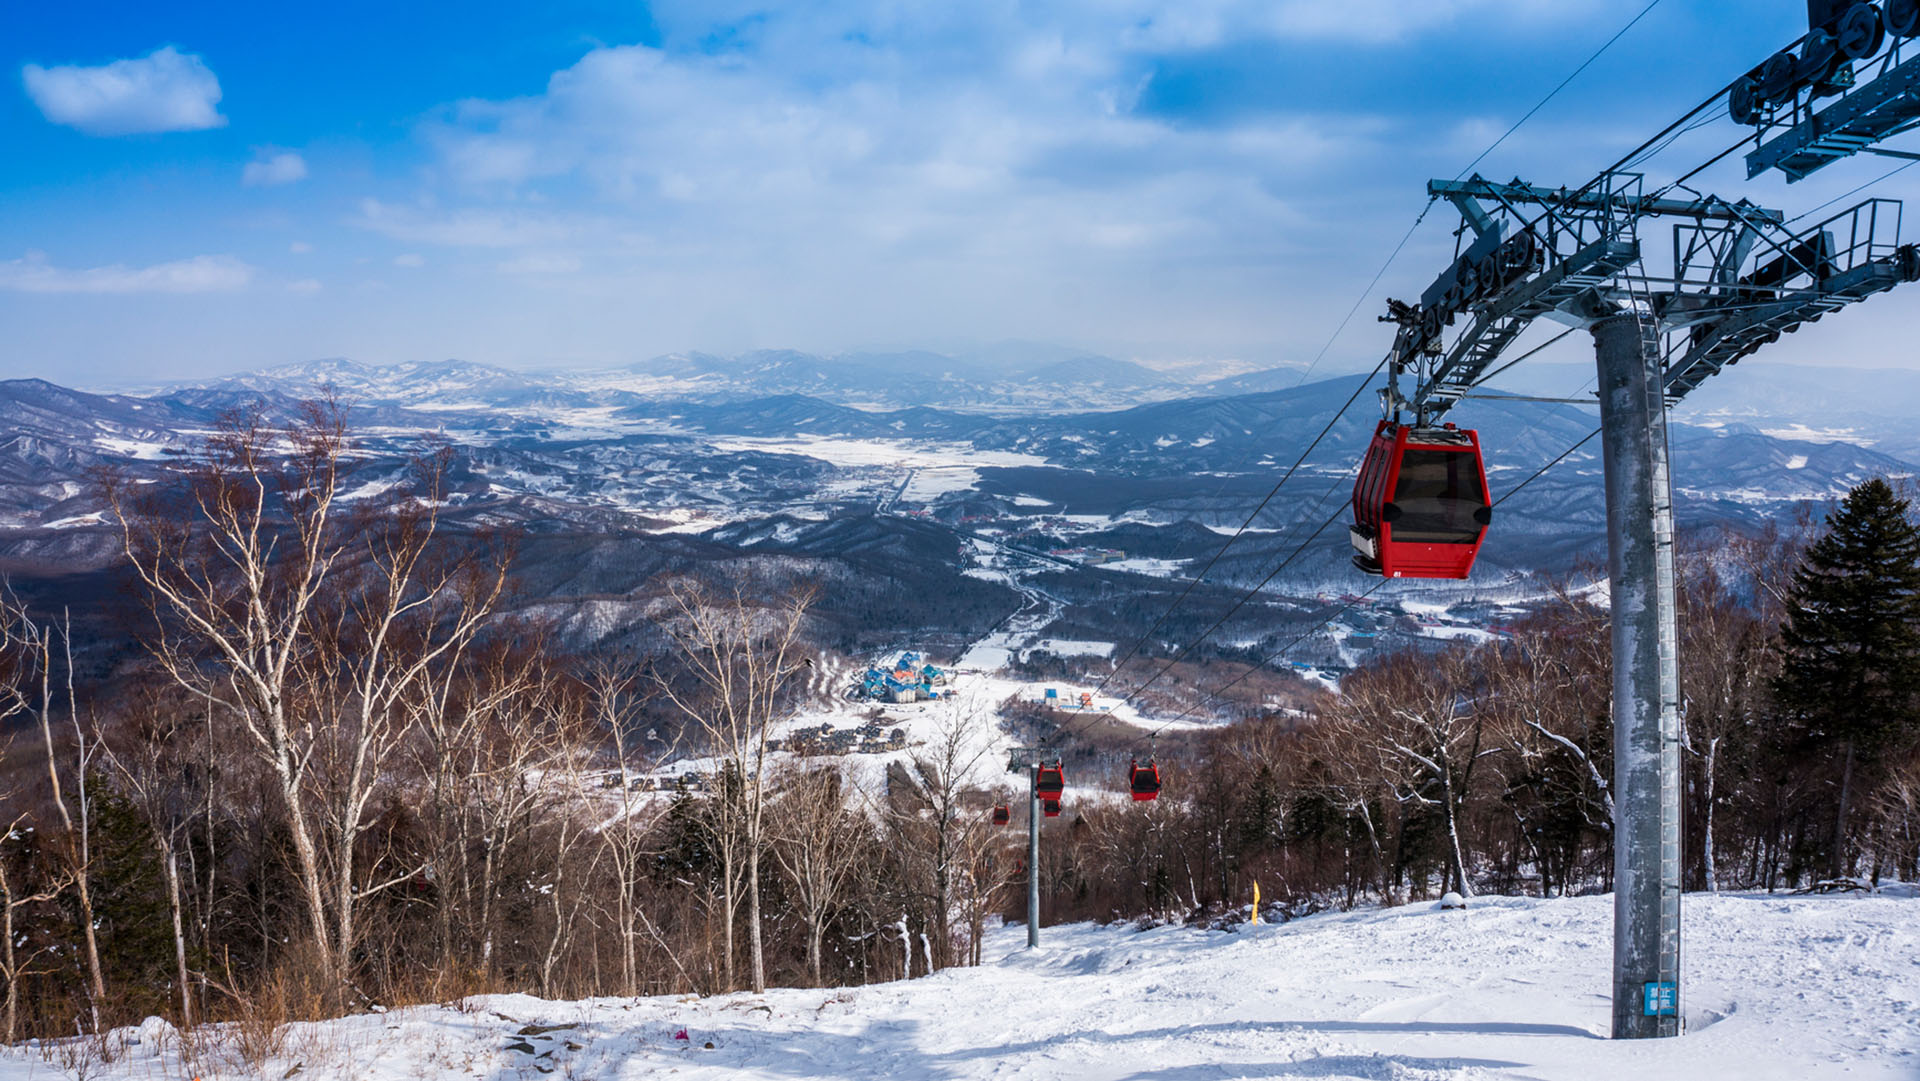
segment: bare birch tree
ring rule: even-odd
[[[640,890],[646,863],[656,847],[654,829],[665,814],[666,803],[639,792],[640,773],[650,765],[630,728],[639,697],[637,674],[603,657],[592,666],[586,678],[586,693],[598,725],[612,742],[616,771],[608,780],[619,787],[609,817],[595,828],[614,875],[612,915],[620,953],[622,994],[641,994],[639,957],[642,932],[657,942],[660,936],[640,904]]]
[[[72,885],[80,916],[81,946],[91,1018],[96,1032],[101,1030],[106,988],[99,952],[95,901],[92,889],[92,801],[89,789],[90,771],[99,750],[81,721],[72,681],[71,628],[66,622],[57,630],[64,662],[64,708],[72,730],[71,750],[72,760],[67,781],[62,781],[62,750],[57,744],[53,721],[63,694],[55,682],[55,627],[37,625],[22,608],[14,610],[39,686],[35,717],[42,741],[51,804],[60,822],[58,853],[66,865],[66,880]]]
[[[1469,795],[1476,762],[1499,749],[1483,746],[1483,713],[1472,704],[1466,650],[1450,649],[1429,658],[1401,654],[1359,674],[1348,683],[1342,710],[1351,734],[1373,753],[1379,773],[1400,803],[1439,810],[1448,841],[1447,868],[1450,886],[1464,895],[1472,895],[1461,820],[1463,805]]]
[[[696,727],[708,751],[720,764],[707,819],[722,866],[727,978],[733,984],[733,921],[741,904],[746,910],[751,989],[762,994],[766,983],[759,869],[767,852],[767,757],[770,728],[788,712],[794,675],[813,664],[802,635],[811,596],[801,592],[755,604],[740,585],[725,595],[695,585],[679,584],[669,592],[666,630],[675,644],[682,678],[664,675],[656,681],[664,697]]]
[[[341,464],[348,445],[345,412],[336,402],[305,403],[297,422],[275,429],[257,411],[227,416],[209,439],[184,503],[109,478],[105,491],[121,532],[124,555],[153,603],[157,631],[150,649],[162,671],[238,723],[271,778],[284,814],[310,941],[325,983],[336,993],[346,985],[361,901],[414,873],[364,878],[356,858],[357,843],[369,825],[368,808],[402,737],[408,691],[472,642],[505,587],[506,558],[450,551],[439,535],[446,455],[421,461],[413,486],[396,489],[382,505],[343,512],[338,496]]]
[[[1719,856],[1716,849],[1717,812],[1724,796],[1720,786],[1724,746],[1752,734],[1760,723],[1769,694],[1769,683],[1779,664],[1765,628],[1747,607],[1732,596],[1709,559],[1691,561],[1681,592],[1682,748],[1696,759],[1702,835],[1700,850],[1704,888],[1711,893],[1720,889]]]
[[[208,776],[195,776],[191,742],[201,720],[148,693],[123,712],[125,748],[118,750],[104,741],[100,743],[105,759],[144,818],[161,870],[169,911],[175,975],[183,1028],[194,1025],[195,1012],[187,953],[182,880],[180,860],[190,822],[202,798],[199,789],[207,786]]]
[[[956,877],[967,864],[966,855],[979,847],[982,835],[991,828],[979,813],[969,813],[968,802],[980,803],[974,793],[980,784],[982,768],[991,758],[995,747],[984,731],[984,711],[950,697],[936,712],[934,729],[925,746],[913,756],[907,775],[913,786],[911,792],[896,792],[891,806],[895,827],[910,836],[912,842],[903,847],[911,861],[918,864],[933,922],[934,967],[949,965],[955,948],[954,919],[959,912]]]
[[[823,945],[827,924],[854,886],[862,864],[873,856],[872,820],[849,809],[845,779],[837,768],[787,771],[778,781],[778,795],[772,806],[771,851],[786,877],[805,930],[807,968],[815,986],[824,986]]]
[[[0,825],[0,978],[5,980],[4,1021],[4,1042],[12,1043],[17,1033],[21,981],[33,971],[30,966],[41,951],[35,950],[21,957],[21,943],[16,924],[16,913],[56,899],[66,883],[61,878],[44,883],[41,888],[27,893],[18,888],[7,864],[7,845],[18,839],[28,816],[22,810]],[[50,646],[43,632],[34,626],[23,607],[10,592],[0,592],[0,728],[11,718],[34,708],[33,682],[44,679],[50,660]],[[11,804],[11,793],[0,794],[0,804]],[[46,710],[45,694],[41,695],[43,715]],[[0,756],[7,746],[0,741]]]

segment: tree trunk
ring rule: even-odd
[[[163,866],[172,926],[173,941],[181,1008],[181,1028],[191,1028],[194,1024],[189,974],[186,957],[181,895],[177,858],[171,839],[165,839],[158,845]]]
[[[906,915],[903,913],[896,926],[899,932],[903,950],[903,979],[912,979],[912,942]]]
[[[98,949],[95,917],[90,888],[90,876],[85,868],[86,857],[82,855],[76,865],[74,883],[82,914],[83,943],[86,955],[91,1003],[97,1033],[102,1022],[100,1013],[106,998],[103,974]]]
[[[1703,758],[1704,776],[1704,833],[1702,847],[1705,890],[1710,893],[1717,892],[1719,888],[1715,862],[1716,858],[1714,836],[1715,814],[1715,767],[1719,737],[1714,737],[1708,741],[1706,753]]]
[[[622,971],[623,993],[630,996],[638,994],[637,934],[636,900],[634,896],[635,888],[630,867],[621,867],[620,927],[622,939]]]
[[[1388,865],[1369,806],[1366,801],[1358,803],[1358,810],[1366,829],[1379,881],[1386,896],[1385,899],[1389,905],[1398,903],[1394,891],[1386,887],[1385,880]],[[1370,880],[1376,875],[1369,875]]]
[[[754,994],[765,994],[766,988],[764,950],[762,928],[758,849],[759,845],[750,845],[748,872],[748,893],[747,902],[749,925],[748,929],[752,987]]]
[[[939,827],[936,838],[935,873],[935,910],[934,914],[935,936],[939,941],[939,965],[947,963],[951,937],[949,924],[951,881],[948,827],[944,819]],[[935,966],[935,959],[930,954],[928,961],[930,975]]]
[[[735,958],[734,954],[736,902],[734,883],[735,868],[731,859],[723,859],[722,917],[723,931],[723,971],[726,990],[731,992],[737,989]]]
[[[4,1043],[11,1045],[15,1041],[18,1000],[18,981],[15,963],[14,896],[4,866],[0,866],[0,965],[5,966],[0,972],[6,978],[4,1017]]]
[[[1454,887],[1465,898],[1473,895],[1467,880],[1462,842],[1458,826],[1457,815],[1449,767],[1443,771],[1443,796],[1446,808],[1446,821],[1450,842],[1452,859],[1449,876],[1454,880]]]
[[[48,682],[52,667],[48,644],[43,640],[40,651],[43,665],[40,722],[46,753],[46,766],[53,802],[63,822],[76,895],[80,905],[82,938],[88,977],[88,991],[96,1033],[101,1025],[100,1011],[106,998],[103,974],[99,958],[95,917],[90,888],[90,802],[86,786],[87,752],[76,714],[76,734],[83,740],[76,745],[79,821],[76,827],[63,793],[51,725],[53,701]],[[70,646],[68,700],[72,701]]]
[[[291,766],[283,761],[279,768],[280,793],[288,818],[290,840],[294,850],[301,894],[306,908],[312,947],[316,951],[322,978],[328,987],[330,997],[344,983],[344,974],[332,949],[319,861],[301,793],[293,776]]]
[[[340,1010],[345,1010],[347,984],[357,935],[354,888],[352,879],[353,863],[352,852],[353,842],[350,835],[341,840],[342,851],[338,858],[341,864],[337,889],[336,936],[331,952],[337,960],[339,969],[338,979],[333,986],[337,988]]]
[[[493,838],[486,837],[487,842],[482,860],[479,912],[479,924],[481,933],[480,954],[481,977],[491,980],[493,972],[492,965],[494,953],[495,932],[493,923],[494,881],[497,845],[492,842]]]
[[[1849,872],[1846,827],[1855,757],[1855,744],[1851,738],[1845,742],[1845,750],[1833,839],[1832,863],[1830,877],[1837,878],[1843,877]]]
[[[823,918],[816,916],[810,923],[808,934],[808,964],[813,982],[816,987],[824,986],[822,951],[823,927]]]

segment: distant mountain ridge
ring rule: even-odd
[[[856,535],[844,517],[922,515],[958,527],[1040,530],[1039,545],[1074,547],[1090,535],[1129,539],[1109,546],[1175,559],[1206,550],[1208,531],[1237,528],[1363,382],[1356,374],[1301,383],[1294,369],[1179,384],[1139,365],[1071,353],[962,359],[924,351],[872,352],[827,358],[791,350],[734,355],[672,354],[610,372],[538,372],[453,360],[377,366],[336,358],[133,394],[89,394],[42,380],[0,381],[0,534],[20,530],[8,551],[44,558],[100,525],[92,477],[104,464],[159,478],[228,410],[249,404],[280,420],[323,384],[351,405],[358,446],[343,489],[355,498],[389,488],[426,433],[458,448],[454,498],[464,514],[542,534],[620,530],[706,536],[724,547],[817,556]],[[1798,502],[1830,499],[1867,476],[1914,474],[1920,446],[1897,409],[1826,374],[1823,395],[1796,392],[1806,380],[1752,378],[1756,394],[1711,384],[1675,414],[1674,480],[1684,528],[1746,529],[1787,513]],[[1602,531],[1599,464],[1590,443],[1503,505],[1483,559],[1491,572],[1553,567],[1591,556]],[[1255,530],[1220,564],[1223,575],[1257,580],[1303,531],[1339,509],[1377,415],[1364,392],[1254,521]],[[1480,431],[1494,495],[1505,495],[1597,427],[1596,409],[1490,396],[1463,402],[1453,418]],[[1313,581],[1344,574],[1344,534],[1329,528],[1294,566]],[[1821,438],[1820,424],[1849,419],[1847,438]]]
[[[377,366],[334,357],[190,383],[138,387],[138,393],[164,395],[191,386],[220,390],[308,394],[324,384],[349,399],[431,410],[483,403],[497,408],[618,408],[664,398],[707,401],[744,400],[799,393],[841,405],[881,411],[922,406],[995,415],[1113,409],[1210,392],[1207,384],[1168,376],[1136,362],[1071,351],[986,352],[961,356],[918,350],[820,355],[794,350],[760,350],[729,356],[698,352],[664,354],[607,370],[518,370],[461,360],[419,361]]]

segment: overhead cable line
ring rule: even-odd
[[[1347,601],[1344,605],[1312,627],[1290,640],[1258,664],[1250,666],[1238,676],[1217,688],[1207,693],[1217,701],[1226,690],[1244,681],[1252,675],[1276,662],[1295,646],[1318,633],[1361,602],[1369,598],[1389,581],[1384,578],[1377,581],[1364,592]],[[1142,741],[1151,742],[1167,729],[1192,715],[1198,707],[1192,706],[1127,745],[1121,749],[1128,752]]]
[[[1251,600],[1262,592],[1266,586],[1295,560],[1323,533],[1346,513],[1343,508],[1336,511],[1326,519],[1258,582],[1243,592],[1217,620],[1197,636],[1148,679],[1122,696],[1103,716],[1113,716],[1112,711],[1146,690],[1180,663]],[[1309,516],[1318,511],[1328,495],[1339,489],[1342,482],[1351,477],[1350,470],[1347,475],[1336,481],[1334,486],[1324,493],[1309,512]]]
[[[1576,332],[1580,328],[1570,327],[1546,342],[1530,350],[1514,360],[1477,379],[1472,385],[1477,389],[1519,363],[1534,356]]]
[[[1189,579],[1185,588],[1137,640],[1095,689],[1093,693],[1097,695],[1117,676],[1127,661],[1131,659],[1162,624],[1197,587],[1233,544],[1255,521],[1309,456],[1385,366],[1385,357],[1357,387],[1350,397],[1302,452],[1293,464],[1221,547],[1210,558],[1198,574]]]
[[[1783,224],[1790,225],[1865,190],[1876,186],[1890,179],[1894,176],[1920,163],[1920,160],[1909,160],[1884,173],[1875,179],[1859,185],[1840,195],[1830,199],[1788,220]]]
[[[1496,508],[1516,494],[1555,466],[1559,464],[1601,433],[1601,429],[1597,428],[1561,453],[1491,504],[1489,508]]]
[[[1693,129],[1688,127],[1700,114],[1718,105],[1736,83],[1735,79],[1722,86],[1670,124],[1598,173],[1580,188],[1545,206],[1539,216],[1526,224],[1530,230],[1567,208],[1591,191],[1607,177],[1650,158],[1649,151],[1657,153],[1672,143],[1670,136]],[[1745,144],[1749,137],[1743,137],[1741,141],[1706,164],[1711,165]],[[1803,34],[1786,47],[1789,51],[1799,46],[1808,35]],[[1681,179],[1689,179],[1707,166],[1701,166]]]
[[[1334,613],[1307,631],[1297,636],[1235,678],[1207,693],[1216,701],[1221,700],[1222,693],[1276,662],[1296,645],[1317,633],[1354,606],[1387,584],[1387,579],[1382,579]],[[1500,497],[1490,506],[1497,507],[1520,492],[1555,466],[1559,464],[1601,432],[1597,429],[1575,443]],[[1193,714],[1198,709],[1195,704],[1122,748],[1127,751],[1141,742],[1153,740],[1162,732]],[[1315,536],[1330,524],[1330,520],[1316,531]]]
[[[1070,734],[1076,725],[1114,717],[1114,711],[1150,686],[1173,668],[1224,624],[1311,545],[1318,537],[1343,516],[1344,511],[1336,511],[1326,519],[1259,582],[1241,595],[1227,611],[1146,681],[1116,701],[1114,706],[1080,721],[1070,721],[1060,729],[1059,736]],[[1495,508],[1597,435],[1597,430],[1582,439],[1490,505],[1489,509]],[[1317,513],[1327,498],[1352,479],[1355,469],[1349,469],[1317,500],[1307,514],[1308,519]],[[1541,420],[1536,420],[1521,431],[1522,440],[1540,425]],[[1384,584],[1384,580],[1375,584],[1374,589]]]
[[[1319,441],[1317,438],[1211,557],[1198,573],[1190,578],[1185,588],[1134,642],[1092,692],[1095,696],[1102,692],[1162,624],[1206,577],[1213,567],[1256,520]],[[1295,384],[1295,389],[1304,384],[1308,376],[1326,355],[1394,263],[1425,219],[1436,200],[1431,198],[1328,338]],[[1328,426],[1332,426],[1387,363],[1384,356]],[[1258,451],[1256,447],[1250,449],[1233,472],[1238,474]],[[1215,497],[1225,489],[1228,480],[1224,479],[1214,493]]]
[[[1093,693],[1097,694],[1104,690],[1172,612],[1178,608],[1273,499],[1298,467],[1296,462],[1241,525],[1235,530],[1175,599],[1134,643],[1096,687]],[[1664,1],[1651,1],[1455,175],[1455,181],[1469,173],[1537,114],[1634,27]],[[1431,198],[1303,372],[1295,387],[1300,386],[1324,358],[1394,263],[1425,219],[1437,200]],[[1384,359],[1368,377],[1369,383],[1385,364]],[[1350,398],[1334,421],[1353,403]]]
[[[1062,726],[1060,736],[1068,735],[1076,726],[1115,716],[1114,711],[1143,692],[1174,668],[1260,592],[1330,527],[1343,516],[1344,511],[1338,510],[1325,519],[1282,560],[1257,583],[1247,590],[1211,625],[1197,636],[1148,679],[1119,698],[1114,705],[1096,715]],[[1494,509],[1583,446],[1599,433],[1597,428],[1488,506]],[[1354,470],[1350,469],[1322,494],[1307,514],[1308,519],[1317,513],[1327,498],[1352,476]],[[1537,419],[1520,433],[1522,439],[1540,425]]]
[[[1652,0],[1647,5],[1509,128],[1454,177],[1456,181],[1467,174],[1542,109],[1636,25],[1664,1]]]
[[[1134,642],[1093,690],[1093,696],[1104,691],[1172,613],[1185,601],[1278,494],[1299,467],[1387,363],[1384,357],[1328,424],[1248,516],[1166,608]],[[1455,180],[1466,175],[1538,113],[1664,0],[1652,0],[1458,173]],[[1296,386],[1302,385],[1339,338],[1425,220],[1436,200],[1431,198],[1304,371]],[[1323,524],[1286,560],[1253,589],[1236,601],[1221,622],[1236,612],[1330,524],[1331,520]],[[1147,687],[1221,624],[1217,624],[1184,650],[1169,665],[1119,701],[1123,703]],[[1679,127],[1716,99],[1718,95],[1633,152],[1637,155]]]

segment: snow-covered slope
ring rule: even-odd
[[[500,996],[295,1027],[285,1061],[273,1061],[260,1076],[320,1079],[510,1078],[900,1081],[1203,1081],[1302,1077],[1380,1081],[1465,1081],[1469,1079],[1707,1079],[1909,1078],[1920,1069],[1920,903],[1911,897],[1688,896],[1683,990],[1689,1033],[1673,1041],[1606,1041],[1612,899],[1480,899],[1465,911],[1438,912],[1428,905],[1325,915],[1230,933],[1075,926],[1047,929],[1042,952],[1026,953],[1019,928],[995,932],[984,967],[858,989],[772,991],[766,996],[548,1002],[524,996]],[[89,1077],[187,1077],[159,1060],[172,1041],[153,1030],[120,1061]],[[17,1050],[0,1059],[0,1081],[61,1076]]]

